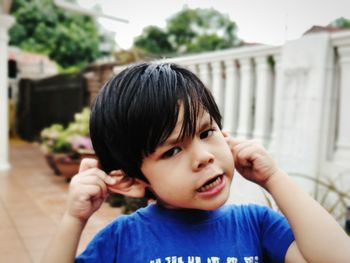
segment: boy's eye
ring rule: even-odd
[[[203,131],[205,132],[200,133],[200,139],[204,139],[212,135],[214,131],[214,129],[209,129],[207,130]]]
[[[162,154],[161,157],[163,159],[169,158],[178,153],[182,150],[181,149],[180,147],[174,147],[170,149]]]

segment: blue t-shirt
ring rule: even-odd
[[[164,208],[158,205],[149,205],[148,207],[140,209],[131,215],[125,216],[120,216],[99,232],[80,256],[76,258],[76,262],[84,262],[153,263],[241,263],[284,262],[286,251],[295,238],[287,221],[283,216],[266,207],[255,205],[227,205],[213,211],[204,211],[185,209],[174,210]]]

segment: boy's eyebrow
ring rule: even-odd
[[[158,147],[163,147],[175,145],[181,141],[179,134],[177,134],[176,137],[168,139],[159,145]],[[201,131],[206,128],[210,126],[211,126],[213,121],[211,117],[209,116],[210,117],[206,118],[205,119],[200,125],[196,131]]]
[[[180,137],[178,133],[176,136],[177,137],[173,136],[174,138],[169,138],[162,143],[158,145],[160,146],[157,147],[162,147],[171,146],[176,144],[180,142],[180,140],[181,142]]]

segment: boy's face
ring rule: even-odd
[[[165,143],[157,147],[154,153],[144,158],[141,166],[141,170],[149,182],[149,187],[157,197],[158,202],[169,208],[188,208],[206,210],[212,210],[217,208],[224,204],[228,198],[234,170],[234,163],[232,154],[223,134],[216,123],[210,120],[210,115],[206,112],[198,116],[196,133],[194,137],[185,138],[183,141],[176,142],[182,126],[183,109],[180,108],[179,118],[175,128]]]

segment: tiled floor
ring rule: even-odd
[[[40,262],[40,259],[48,245],[54,234],[65,208],[68,186],[62,177],[54,175],[46,163],[38,145],[23,143],[12,143],[10,146],[10,158],[12,169],[7,172],[0,172],[0,262],[15,263]],[[120,214],[120,208],[111,208],[106,202],[92,217],[89,221],[83,233],[78,251],[79,252],[85,247],[87,243],[96,232],[114,218]]]

